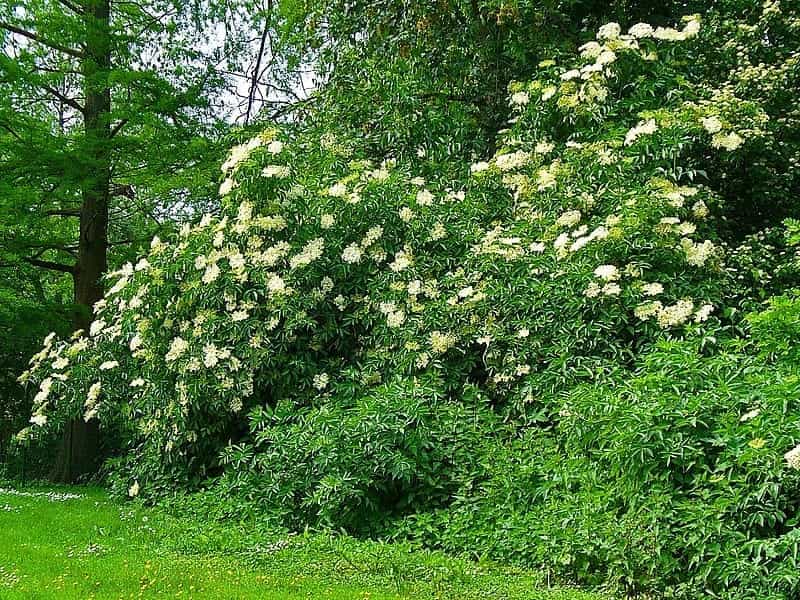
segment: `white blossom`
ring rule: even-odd
[[[272,294],[278,294],[282,293],[286,291],[286,287],[285,282],[279,275],[274,274],[268,279],[267,283],[267,287],[268,291]]]
[[[431,346],[431,350],[436,354],[442,354],[454,346],[456,341],[455,337],[453,335],[436,330],[436,331],[431,332],[429,340]]]
[[[697,310],[694,316],[694,322],[699,323],[706,321],[714,310],[714,306],[710,304],[704,304]]]
[[[719,133],[713,134],[711,145],[715,148],[721,148],[730,151],[736,150],[744,143],[744,139],[735,132],[730,132],[726,134]]]
[[[664,289],[663,284],[656,282],[647,283],[642,286],[642,293],[647,296],[655,296],[663,293]]]
[[[562,226],[571,227],[579,223],[582,217],[581,211],[577,210],[570,210],[563,213],[556,219],[555,224],[557,226]]]
[[[746,422],[755,418],[761,413],[760,409],[753,409],[743,414],[740,418],[740,422]]]
[[[519,91],[512,94],[511,99],[511,104],[515,106],[523,106],[528,104],[530,99],[529,94],[525,91]]]
[[[388,327],[392,328],[396,328],[401,326],[405,321],[405,313],[401,310],[390,312],[387,316],[387,323]]]
[[[652,26],[646,23],[637,23],[628,29],[628,34],[636,38],[645,38],[652,37],[654,30]]]
[[[360,262],[362,256],[362,252],[360,247],[357,243],[352,243],[344,249],[342,255],[342,259],[347,263],[354,264]]]
[[[90,337],[94,337],[98,335],[103,331],[106,326],[106,322],[102,319],[99,319],[92,322],[90,326]]]
[[[344,197],[348,192],[347,186],[342,183],[336,183],[329,188],[327,192],[329,196],[336,197]]]
[[[399,217],[403,222],[408,223],[414,218],[414,214],[412,210],[408,207],[404,207],[399,210]]]
[[[560,78],[565,81],[567,81],[572,79],[576,79],[581,77],[581,72],[577,69],[573,69],[565,72],[561,74]]]
[[[313,387],[320,391],[324,390],[328,386],[329,382],[329,375],[325,372],[314,375],[312,383]]]
[[[619,271],[617,267],[613,265],[599,265],[594,271],[594,275],[599,278],[607,281],[611,281],[619,279],[620,275]]]
[[[417,192],[416,197],[416,201],[419,205],[423,206],[427,206],[432,204],[434,200],[434,196],[428,189],[422,189]]]
[[[169,349],[164,359],[168,362],[174,361],[184,354],[188,348],[188,343],[182,338],[178,336],[173,339]]]
[[[268,165],[262,170],[261,174],[266,178],[287,178],[290,174],[290,167],[283,165]]]
[[[625,137],[624,143],[626,146],[632,144],[641,136],[655,133],[659,129],[654,119],[650,119],[646,121],[641,121],[634,127],[628,131]]]
[[[796,470],[800,469],[800,445],[796,446],[796,447],[784,454],[784,457],[789,467]]]
[[[138,481],[135,481],[130,487],[128,490],[128,496],[132,498],[134,498],[138,496],[140,492],[140,485]]]
[[[619,24],[614,22],[610,22],[600,27],[597,34],[597,38],[601,40],[611,40],[616,39],[620,36],[621,28]]]
[[[327,213],[320,216],[320,225],[322,229],[328,229],[332,227],[335,223],[335,219],[333,215]]]
[[[87,393],[87,403],[93,404],[99,397],[102,390],[102,386],[101,382],[94,382],[90,387]]]
[[[722,130],[722,123],[718,117],[714,116],[702,118],[702,124],[705,130],[710,134],[716,134]]]

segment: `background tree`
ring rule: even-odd
[[[0,1],[0,207],[0,266],[16,271],[14,282],[33,267],[46,270],[58,277],[72,279],[73,293],[72,326],[86,330],[92,318],[92,305],[103,296],[103,277],[111,256],[133,253],[156,231],[192,216],[197,203],[204,203],[217,176],[216,140],[226,128],[223,108],[234,84],[229,74],[240,68],[236,61],[248,48],[244,36],[214,26],[238,8],[230,3],[187,3],[156,0],[142,3],[101,0]],[[68,426],[53,478],[67,482],[92,471],[96,463],[97,433],[94,427],[77,420]]]
[[[700,0],[657,2],[650,0],[594,1],[564,0],[471,0],[403,1],[285,0],[276,7],[277,47],[288,65],[314,64],[320,87],[316,116],[340,127],[345,125],[365,132],[375,154],[415,158],[418,152],[440,163],[453,155],[474,158],[494,149],[495,139],[511,114],[505,93],[511,80],[526,80],[537,74],[539,61],[567,56],[582,40],[591,39],[597,27],[606,22],[634,23],[643,21],[657,25],[671,25],[683,15],[709,10],[708,2]]]

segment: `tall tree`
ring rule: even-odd
[[[190,4],[169,0],[129,1],[89,0],[0,0],[0,208],[4,208],[0,224],[0,266],[21,271],[23,264],[72,278],[74,294],[73,327],[87,331],[92,320],[92,306],[103,297],[103,276],[109,265],[109,252],[126,253],[126,245],[139,245],[161,226],[180,216],[191,215],[194,204],[209,198],[217,176],[215,140],[226,127],[219,117],[232,84],[226,74],[235,70],[237,62],[230,60],[246,51],[245,28],[240,35],[211,28],[216,22],[227,22],[232,3],[200,2]],[[52,476],[56,481],[73,481],[92,472],[97,466],[99,438],[96,426],[77,418],[67,427]],[[217,31],[210,42],[206,31]]]

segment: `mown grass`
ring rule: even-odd
[[[305,598],[382,600],[404,598],[469,599],[600,600],[600,596],[573,590],[546,589],[541,577],[533,573],[477,564],[436,553],[413,551],[405,545],[358,541],[348,537],[311,534],[288,536],[279,532],[247,531],[241,526],[209,525],[134,504],[117,504],[101,490],[92,488],[27,488],[18,491],[0,483],[0,600],[140,598],[265,599],[296,599]],[[61,499],[40,495],[48,492],[80,494],[80,498]]]

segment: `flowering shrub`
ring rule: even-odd
[[[510,98],[515,114],[496,154],[471,165],[449,165],[442,173],[462,172],[462,178],[423,178],[402,163],[367,161],[357,135],[338,137],[301,126],[269,129],[233,149],[222,167],[221,211],[183,229],[176,240],[153,239],[148,255],[110,275],[107,297],[97,305],[91,330],[61,342],[49,336],[22,379],[39,385],[30,426],[20,438],[46,436],[71,418],[97,419],[124,444],[109,468],[117,492],[155,498],[178,485],[193,487],[214,479],[218,489],[279,513],[291,526],[318,523],[381,532],[398,516],[452,509],[455,524],[482,494],[469,495],[485,479],[496,485],[489,461],[504,447],[541,454],[541,464],[529,468],[515,455],[500,462],[544,494],[591,488],[601,466],[620,479],[632,455],[605,457],[584,438],[584,417],[614,435],[615,452],[630,449],[643,421],[607,420],[616,388],[599,389],[593,399],[583,386],[618,382],[643,353],[665,336],[704,336],[731,322],[723,304],[736,288],[719,234],[726,200],[712,186],[699,183],[707,163],[726,164],[769,138],[767,111],[754,99],[737,98],[734,87],[693,81],[685,74],[703,28],[695,15],[674,30],[635,24],[626,35],[612,22],[567,66],[544,60],[538,80],[511,85]],[[565,544],[562,559],[573,574],[588,578],[605,571],[633,586],[671,580],[682,569],[700,569],[700,559],[645,567],[645,550],[614,570],[625,554],[619,546],[601,549],[587,519],[598,513],[609,538],[650,526],[647,517],[632,513],[617,523],[618,497],[578,496],[580,507],[550,495],[539,506],[562,516],[567,508],[584,517],[581,557]],[[563,522],[525,516],[522,531],[544,538]],[[516,544],[503,554],[548,563],[547,543],[531,550]],[[476,548],[486,530],[476,526],[457,540]],[[650,485],[647,473],[630,474],[638,486]],[[731,531],[745,531],[739,519],[725,521]],[[681,485],[665,470],[662,486]],[[508,508],[525,494],[515,487]],[[559,467],[566,447],[575,449]],[[625,435],[612,430],[625,421]],[[493,521],[491,510],[476,517]]]

